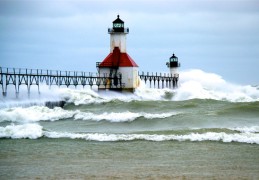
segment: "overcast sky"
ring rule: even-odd
[[[112,26],[112,22],[119,15],[131,32],[127,36],[127,52],[139,66],[139,71],[150,72],[167,72],[166,62],[174,52],[178,57],[181,64],[180,70],[197,69],[221,75],[226,80],[234,83],[245,84],[259,84],[259,0],[136,0],[58,0],[0,0],[0,66],[7,67],[38,68],[43,69],[76,70],[90,72],[96,72],[96,62],[102,61],[109,53],[110,38],[107,29]]]

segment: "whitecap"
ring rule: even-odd
[[[172,141],[170,140],[179,141],[191,141],[195,142],[208,141],[221,141],[226,143],[235,142],[244,143],[255,144],[259,144],[259,134],[247,133],[240,133],[229,134],[222,132],[218,133],[214,132],[201,133],[193,133],[185,135],[168,135],[146,134],[118,134],[96,133],[66,133],[60,132],[62,133],[54,132],[46,132],[45,131],[44,136],[51,138],[61,138],[80,139],[84,139],[88,141],[131,141],[135,140],[158,141]]]
[[[73,111],[65,110],[59,107],[55,107],[54,110],[44,106],[32,106],[30,107],[21,107],[9,108],[1,109],[0,112],[0,122],[6,121],[17,122],[34,122],[47,120],[48,121],[56,121],[56,120],[69,118],[75,116],[73,115],[79,111]]]
[[[30,124],[16,125],[12,124],[5,127],[0,127],[0,138],[5,138],[20,139],[24,138],[35,139],[39,138],[43,136],[43,133],[42,126],[41,126],[37,124]]]
[[[259,133],[244,132],[246,133],[233,133],[229,134],[224,132],[215,132],[197,133],[193,133],[181,135],[169,134],[165,135],[161,134],[118,134],[96,133],[77,133],[61,132],[49,131],[43,130],[42,126],[35,124],[30,124],[16,125],[12,124],[5,127],[0,127],[0,138],[24,139],[23,138],[35,139],[43,137],[52,138],[84,139],[88,141],[132,141],[136,140],[155,141],[191,141],[195,142],[208,141],[221,141],[227,143],[234,142],[254,144],[259,144]]]
[[[95,114],[87,112],[82,112],[78,113],[73,117],[77,120],[87,120],[98,121],[105,120],[111,122],[130,122],[135,120],[138,118],[143,117],[147,119],[161,119],[173,116],[174,115],[179,114],[174,112],[166,113],[162,113],[158,114],[154,113],[136,112],[137,113],[127,111],[125,112],[110,112],[112,113],[105,112],[101,114]]]
[[[259,133],[259,126],[253,126],[249,127],[245,126],[244,127],[240,127],[230,128],[230,130],[238,131],[244,133]]]

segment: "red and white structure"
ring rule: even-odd
[[[99,90],[103,89],[122,90],[134,92],[132,91],[139,86],[138,65],[134,61],[127,53],[126,48],[126,36],[129,32],[129,28],[124,28],[124,22],[120,19],[118,15],[116,20],[113,21],[113,27],[108,29],[108,33],[110,34],[110,53],[101,63],[97,63],[98,72],[100,76],[107,76],[107,85],[99,85]],[[119,83],[123,86],[118,86]]]

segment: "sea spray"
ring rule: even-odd
[[[21,88],[19,93],[15,95],[15,92],[7,92],[7,96],[3,97],[4,96],[0,95],[0,108],[4,108],[21,107],[26,107],[39,105],[38,106],[46,105],[46,102],[59,102],[64,100],[64,97],[62,97],[61,90],[63,88],[52,87],[46,86],[48,85],[41,84],[40,87],[41,87],[39,93],[37,89],[33,88],[31,89],[30,94],[28,94],[27,89]]]
[[[210,73],[205,72],[201,70],[197,70],[193,69],[195,70],[190,70],[181,72],[181,77],[179,89],[178,88],[173,99],[174,100],[180,101],[192,99],[208,99],[221,100],[233,102],[246,102],[259,101],[259,92],[258,88],[252,86],[246,85],[248,86],[237,85],[230,83],[226,81],[220,76],[216,74]]]
[[[259,101],[259,91],[258,87],[237,85],[227,82],[220,75],[205,72],[201,70],[194,69],[181,72],[179,84],[179,89],[159,89],[149,88],[142,80],[139,86],[134,93],[122,93],[110,91],[98,92],[87,87],[83,89],[57,88],[53,88],[49,89],[48,86],[42,86],[40,94],[29,97],[27,93],[23,94],[22,91],[17,98],[0,98],[0,108],[22,106],[22,107],[34,105],[42,105],[46,102],[54,102],[63,101],[77,105],[98,104],[107,103],[113,101],[131,102],[132,101],[183,101],[193,99],[210,99],[234,102],[248,102]]]
[[[181,79],[179,82],[179,89],[170,89],[166,88],[162,89],[149,88],[142,80],[139,86],[133,94],[129,93],[123,93],[108,91],[100,93],[95,92],[89,89],[85,90],[76,90],[64,89],[62,90],[63,98],[69,99],[67,101],[76,105],[85,104],[89,104],[110,102],[116,100],[125,102],[136,101],[183,101],[193,99],[209,99],[225,101],[236,102],[248,102],[259,101],[259,91],[257,87],[246,85],[247,86],[237,85],[233,84],[226,81],[220,76],[216,74],[210,73],[205,72],[201,70],[192,70],[181,72]]]

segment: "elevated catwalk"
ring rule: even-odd
[[[89,87],[98,86],[96,87],[102,86],[107,89],[114,90],[120,90],[124,87],[124,83],[122,83],[122,75],[120,74],[110,77],[109,74],[104,74],[92,73],[73,71],[45,70],[41,69],[33,69],[11,68],[6,68],[0,67],[0,84],[2,91],[3,96],[6,96],[8,87],[11,86],[15,88],[15,92],[18,94],[21,86],[27,86],[28,93],[30,93],[31,86],[37,86],[39,93],[40,91],[40,85],[55,86],[62,86],[67,87],[74,86],[75,88],[78,86],[91,86]],[[178,77],[174,76],[171,74],[157,74],[149,73],[145,74],[142,71],[142,74],[139,74],[139,78],[147,84],[148,82],[151,88],[177,88]]]

